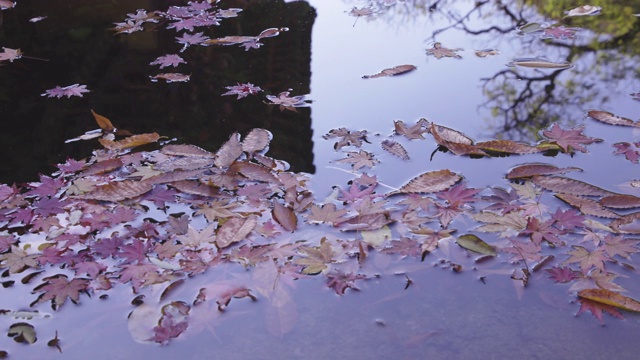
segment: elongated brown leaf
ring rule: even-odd
[[[408,160],[410,159],[408,154],[404,147],[399,143],[391,140],[386,140],[382,141],[381,145],[383,149],[400,158],[404,160]]]
[[[508,179],[512,179],[529,178],[538,175],[548,175],[559,174],[571,171],[582,171],[582,169],[575,167],[559,168],[553,165],[548,164],[534,163],[524,164],[516,167],[510,170],[506,177]]]
[[[110,150],[121,150],[135,147],[139,146],[144,145],[158,141],[160,137],[158,133],[148,133],[144,134],[133,135],[128,137],[121,140],[116,141],[105,139],[98,139],[102,146]]]
[[[207,157],[187,156],[189,157],[179,157],[168,160],[153,166],[153,169],[160,171],[167,172],[179,170],[191,170],[202,169],[213,165],[212,159]]]
[[[480,142],[475,144],[476,147],[486,152],[506,154],[529,154],[534,153],[541,152],[541,150],[533,146],[524,143],[507,140],[489,140],[491,141]]]
[[[274,176],[270,169],[262,165],[257,164],[253,163],[249,163],[245,161],[238,161],[233,164],[228,170],[232,172],[237,172],[241,174],[247,178],[251,180],[272,183],[279,183],[278,179]]]
[[[209,197],[220,197],[221,193],[217,188],[203,184],[196,180],[182,180],[169,183],[170,186],[173,187],[181,192],[189,194],[202,196]]]
[[[113,182],[96,188],[90,192],[81,195],[73,196],[74,198],[89,199],[115,202],[136,197],[141,195],[149,191],[153,188],[153,184],[147,181],[143,181],[123,180],[125,181]]]
[[[171,144],[163,147],[161,151],[163,154],[175,156],[196,157],[200,157],[213,158],[214,154],[197,146],[193,145],[183,144]]]
[[[626,209],[640,207],[640,198],[632,195],[620,194],[618,195],[612,195],[603,197],[600,201],[601,204],[606,207],[613,208],[622,209]]]
[[[281,204],[277,201],[273,201],[274,206],[272,212],[272,218],[286,230],[292,232],[296,230],[297,226],[297,217],[293,210],[288,207]]]
[[[607,124],[616,125],[636,127],[640,126],[638,123],[630,119],[618,116],[606,111],[595,110],[591,110],[587,112],[588,116],[593,119]]]
[[[578,292],[579,297],[583,298],[629,311],[640,312],[640,302],[634,299],[606,289],[583,289]]]
[[[264,129],[258,128],[254,128],[246,135],[242,142],[242,147],[243,151],[251,155],[256,152],[259,152],[265,149],[269,144],[272,138],[272,134],[268,131]]]
[[[242,155],[243,150],[242,145],[239,140],[239,134],[234,132],[230,137],[228,141],[224,143],[216,153],[214,163],[218,168],[224,168],[230,166],[236,159]]]
[[[224,248],[236,242],[243,240],[255,227],[257,223],[257,220],[255,216],[251,216],[246,218],[236,217],[229,218],[220,228],[217,233],[215,242],[220,249]]]
[[[432,135],[438,144],[443,145],[447,143],[457,143],[469,145],[473,145],[474,141],[469,137],[462,133],[456,130],[440,125],[434,123],[430,123],[429,131]]]
[[[635,212],[620,217],[609,224],[612,229],[620,233],[635,234],[640,234],[640,212]]]
[[[388,196],[398,194],[421,193],[432,193],[446,190],[462,179],[463,178],[447,169],[443,170],[433,171],[422,174],[414,178],[397,190],[385,195]]]
[[[123,161],[119,158],[110,158],[112,159],[103,160],[91,165],[84,171],[78,176],[82,176],[81,177],[99,174],[106,173],[119,168],[123,166]]]
[[[375,78],[389,76],[393,76],[406,73],[414,70],[417,68],[413,65],[407,65],[399,65],[392,68],[389,68],[385,69],[378,73],[371,75],[365,75],[361,77],[365,79],[371,78]]]
[[[620,215],[612,211],[605,208],[598,202],[594,200],[570,194],[556,194],[555,196],[566,203],[579,209],[583,214],[588,215],[599,217],[608,218],[612,218],[616,219],[620,217]]]
[[[157,184],[166,183],[184,180],[197,177],[203,173],[204,169],[195,169],[197,170],[174,171],[172,172],[162,173],[158,175],[150,177],[143,181],[153,184]]]
[[[590,184],[574,179],[557,176],[535,176],[530,180],[535,184],[547,190],[559,193],[581,196],[601,196],[614,195],[615,193],[606,190]]]

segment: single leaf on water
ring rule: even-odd
[[[381,145],[383,149],[400,158],[404,160],[408,160],[410,159],[408,154],[406,150],[401,144],[394,141],[390,140],[387,139],[382,141]]]
[[[214,164],[219,168],[225,168],[229,166],[237,159],[242,155],[243,149],[242,145],[239,140],[239,134],[234,132],[230,137],[228,141],[225,142],[215,154]]]
[[[414,70],[417,68],[413,65],[399,65],[392,68],[389,68],[385,69],[378,73],[371,75],[365,75],[361,77],[365,79],[371,78],[375,78],[389,76],[393,76],[406,73]]]
[[[293,210],[286,206],[281,204],[276,200],[274,200],[273,203],[272,218],[286,230],[292,232],[296,230],[297,226],[297,217]]]
[[[635,312],[640,312],[640,302],[634,299],[606,289],[583,289],[578,292],[578,296],[589,300],[612,306],[625,310]]]
[[[103,131],[105,133],[110,133],[115,131],[116,129],[113,125],[109,119],[104,116],[97,114],[95,111],[91,110],[92,113],[98,125]]]
[[[588,145],[597,142],[602,142],[602,139],[589,137],[583,134],[584,126],[579,126],[575,128],[566,130],[562,129],[557,123],[554,123],[549,130],[544,130],[543,135],[556,144],[566,153],[572,153],[576,150],[585,153],[588,151],[583,145]]]
[[[459,48],[452,49],[441,46],[443,45],[439,42],[435,42],[432,48],[426,50],[427,55],[432,55],[439,59],[443,57],[450,57],[460,59],[463,57],[455,52],[463,50]]]
[[[557,176],[534,176],[531,180],[533,183],[547,190],[558,193],[569,194],[579,196],[600,196],[615,195],[615,193],[606,190],[590,184],[577,180],[569,178]]]
[[[13,337],[16,342],[21,343],[33,344],[37,341],[36,332],[34,326],[28,323],[21,322],[19,323],[15,323],[10,326],[7,334],[9,337]]]
[[[493,256],[497,256],[496,250],[490,245],[475,235],[471,234],[467,234],[460,236],[456,239],[456,243],[461,247],[468,250],[484,255]]]
[[[620,209],[626,209],[640,207],[640,197],[624,194],[618,194],[616,195],[611,195],[603,197],[600,201],[600,204],[606,207]]]
[[[506,66],[511,67],[519,66],[522,67],[541,69],[567,69],[573,67],[573,63],[567,61],[563,62],[555,62],[542,58],[517,58],[506,64]]]
[[[591,110],[587,112],[588,116],[593,119],[607,124],[616,125],[636,127],[640,127],[640,124],[630,119],[618,116],[606,111],[596,110]]]
[[[538,175],[548,175],[559,174],[571,171],[582,171],[582,169],[575,167],[559,168],[553,165],[548,164],[534,163],[520,165],[514,168],[509,171],[506,177],[508,179],[514,179],[529,178]]]
[[[394,120],[394,130],[395,134],[399,135],[403,135],[410,140],[417,139],[424,139],[423,134],[429,132],[429,124],[426,119],[422,118],[415,124],[409,127],[401,120]]]
[[[242,141],[242,148],[245,153],[251,154],[262,151],[267,148],[272,138],[272,134],[268,131],[264,129],[258,128],[254,128],[246,135]]]
[[[257,224],[257,220],[255,216],[250,216],[246,218],[233,217],[226,221],[218,230],[215,241],[219,249],[222,249],[236,242],[243,240],[254,229]]]
[[[391,192],[385,195],[388,196],[399,194],[422,193],[433,193],[445,190],[449,188],[462,179],[463,178],[447,169],[443,170],[433,171],[422,174],[412,179],[398,190]]]
[[[441,125],[438,125],[434,123],[430,123],[429,127],[429,131],[433,136],[437,143],[441,145],[451,142],[469,145],[473,145],[474,141],[469,137],[461,132]]]
[[[110,150],[121,150],[135,147],[152,143],[157,142],[160,138],[159,134],[155,133],[148,133],[144,134],[133,135],[128,137],[121,140],[115,141],[102,138],[98,139],[101,145]]]

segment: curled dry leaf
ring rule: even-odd
[[[242,142],[242,147],[243,151],[251,155],[256,152],[260,152],[266,149],[270,142],[272,138],[272,134],[268,131],[264,129],[258,128],[254,128],[246,135]]]
[[[392,68],[389,68],[385,69],[378,73],[371,75],[365,75],[361,77],[365,79],[372,78],[376,78],[381,77],[398,75],[406,73],[412,71],[416,69],[416,66],[412,65],[404,64],[406,65],[399,65]]]
[[[383,149],[400,158],[404,160],[409,160],[410,158],[406,150],[401,144],[391,140],[386,140],[382,141],[381,145]]]
[[[463,178],[447,169],[442,170],[433,171],[422,174],[414,178],[397,190],[385,195],[389,196],[397,194],[424,193],[434,193],[448,189]]]
[[[441,42],[435,42],[432,48],[426,50],[427,55],[432,55],[439,59],[443,57],[451,57],[461,59],[462,57],[455,52],[463,50],[459,48],[451,49],[442,46]]]
[[[108,118],[105,117],[96,113],[96,112],[91,109],[91,111],[97,123],[100,128],[105,133],[110,133],[115,132],[116,129]]]
[[[593,119],[607,124],[616,125],[636,127],[640,127],[640,123],[634,121],[630,119],[618,116],[606,111],[595,110],[591,110],[587,112],[588,116]]]
[[[158,141],[160,137],[158,133],[148,133],[144,134],[133,135],[128,137],[121,140],[115,141],[102,138],[99,141],[101,145],[110,150],[121,150],[135,147],[139,146],[144,145]]]
[[[530,180],[535,184],[547,190],[559,193],[569,194],[579,196],[601,196],[614,195],[615,193],[606,190],[590,184],[574,179],[557,176],[535,176]]]
[[[529,178],[538,175],[547,175],[560,174],[571,171],[582,171],[582,169],[575,167],[559,168],[553,165],[548,164],[536,163],[531,163],[529,164],[524,164],[516,167],[510,170],[506,176],[507,179],[516,179]]]

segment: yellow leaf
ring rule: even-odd
[[[640,302],[624,295],[604,289],[584,289],[578,292],[579,297],[583,298],[629,311],[640,312]]]

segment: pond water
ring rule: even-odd
[[[633,1],[593,1],[603,9],[598,14],[566,17],[564,12],[582,4],[566,1],[520,1],[509,4],[488,1],[406,0],[219,1],[214,7],[185,1],[113,1],[98,5],[83,1],[18,1],[15,7],[1,11],[0,48],[22,50],[22,58],[0,60],[0,113],[2,117],[0,184],[32,183],[29,189],[12,192],[1,186],[0,242],[3,277],[1,331],[21,322],[34,326],[38,340],[27,346],[4,336],[0,349],[19,359],[50,357],[112,359],[147,358],[406,358],[500,359],[516,356],[533,359],[590,357],[632,359],[640,350],[635,337],[640,327],[638,314],[578,298],[578,291],[594,288],[639,299],[637,221],[632,215],[613,232],[616,216],[603,216],[603,207],[571,207],[553,195],[566,193],[602,204],[609,192],[640,196],[634,181],[640,178],[634,159],[640,94],[639,54],[640,6]],[[76,178],[106,175],[98,181],[122,181],[123,164],[88,175],[75,171],[58,175],[57,190],[50,193],[37,185],[69,159],[116,157],[113,153],[91,153],[101,145],[95,140],[64,142],[97,128],[91,109],[134,134],[157,132],[176,143],[193,144],[214,153],[237,130],[244,138],[252,128],[265,128],[272,134],[268,155],[289,163],[293,172],[308,173],[309,181],[298,181],[297,201],[286,198],[285,191],[258,190],[260,181],[229,192],[239,207],[232,216],[219,209],[205,212],[210,203],[195,195],[158,206],[160,195],[125,196],[121,199],[86,198]],[[422,119],[451,129],[458,142],[464,134],[478,142],[495,139],[550,145],[552,151],[484,157],[456,156],[453,144],[436,141],[423,124],[418,140],[399,135],[394,120],[412,126]],[[408,205],[401,199],[418,200],[416,196],[370,197],[365,184],[353,189],[364,193],[338,194],[335,185],[344,190],[363,173],[377,176],[376,194],[400,188],[417,175],[445,169],[463,177],[457,190],[467,189],[467,194],[426,195],[423,203]],[[76,306],[68,299],[55,311],[47,300],[29,307],[42,291],[35,287],[57,273],[91,282]],[[583,169],[563,175],[593,186],[562,179],[558,186],[504,179],[509,169],[528,162]],[[302,208],[307,187],[315,204],[331,204],[363,217],[345,226],[316,225],[309,207]],[[131,33],[111,29],[138,10],[169,12],[170,7],[198,7],[179,21],[164,14]],[[495,259],[486,259],[455,244],[455,238],[473,232],[499,251]],[[214,13],[218,9],[242,9],[217,18],[220,24],[184,30],[172,29],[196,13]],[[87,223],[91,212],[123,210],[142,215],[105,227]],[[227,39],[228,46],[177,43],[176,37],[200,32],[211,39],[243,35],[253,39]],[[337,128],[368,132],[361,146],[334,146],[341,138],[325,136]],[[118,154],[117,158],[159,167],[163,156],[152,143],[136,150],[148,157],[137,160]],[[554,126],[575,130],[566,141],[586,147],[571,154],[548,134]],[[267,98],[286,91],[311,101],[285,109]],[[89,91],[78,96],[46,97],[47,89],[84,84]],[[73,259],[43,266],[15,260],[44,253],[42,245],[51,246],[47,259]],[[363,149],[380,162],[352,170],[348,158]],[[264,91],[244,97],[223,95],[233,84],[257,85]],[[250,220],[259,222],[231,245],[221,245],[223,230],[242,233]],[[186,63],[161,68],[148,64],[167,54],[178,54]],[[399,143],[411,157],[406,161],[381,148],[384,139]],[[401,75],[362,78],[405,63],[417,68]],[[122,241],[105,257],[88,239]],[[169,82],[149,77],[173,71],[191,76],[188,82]],[[142,270],[155,265],[157,279],[143,272],[126,282],[124,268]],[[618,217],[637,211],[635,199],[613,208]],[[174,244],[185,248],[164,259],[158,245]],[[386,227],[364,215],[366,210],[397,222]],[[536,57],[538,67],[507,66],[511,61]],[[611,113],[607,124],[586,115],[591,109]],[[208,262],[201,271],[188,264],[195,252]],[[440,46],[454,56],[438,58],[426,51]],[[476,216],[494,203],[494,222]],[[26,319],[11,312],[25,310],[49,314]],[[215,227],[216,247],[199,238]],[[144,297],[142,305],[133,305],[132,283]],[[279,202],[302,207],[275,215]],[[234,227],[224,224],[239,213],[245,222]],[[412,205],[419,216],[431,218],[420,223],[410,219]],[[501,217],[524,219],[517,225],[498,222]],[[46,271],[21,285],[24,276],[42,269]],[[113,282],[114,289],[99,288],[97,280]],[[475,50],[495,49],[497,53],[478,57]],[[513,246],[517,242],[541,246],[536,250]],[[265,29],[279,29],[277,35],[258,37]],[[49,295],[74,293],[68,289],[49,290]],[[71,245],[69,234],[81,235],[81,242]],[[60,349],[46,344],[58,334]],[[627,120],[611,125],[612,113]],[[447,143],[452,151],[431,153]],[[512,189],[510,197],[490,188]],[[614,156],[615,144],[629,151]],[[552,68],[566,61],[573,65],[566,69]],[[493,225],[495,230],[481,232],[477,227]],[[256,254],[262,247],[269,249],[268,257]],[[270,173],[285,174],[279,166]],[[591,143],[584,136],[604,140]]]

